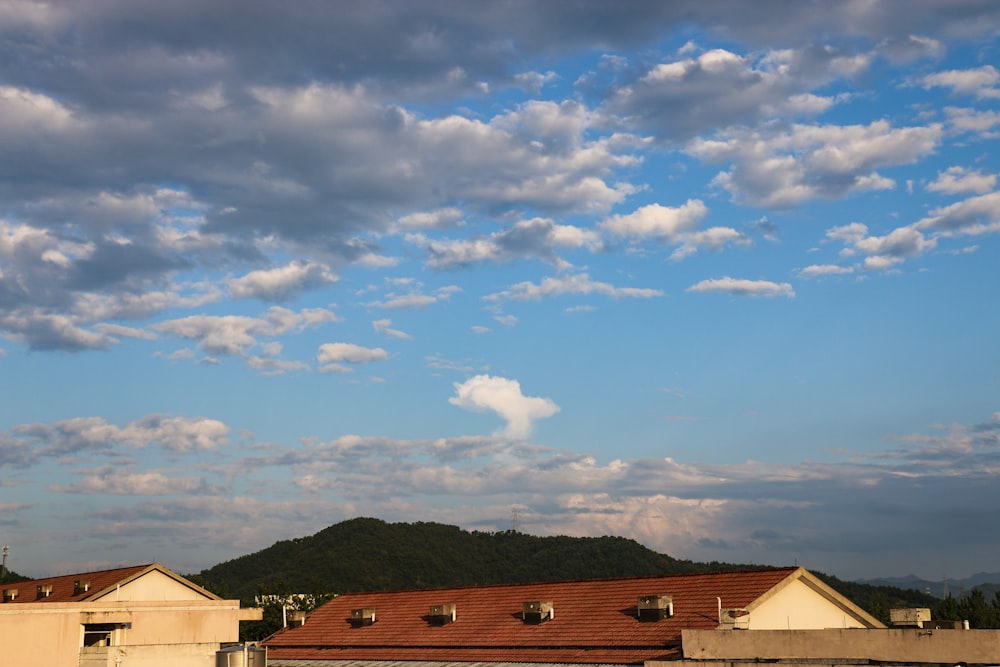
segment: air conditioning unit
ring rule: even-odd
[[[456,621],[456,604],[452,603],[430,606],[429,615],[431,625],[445,625]]]
[[[89,592],[90,588],[90,580],[74,580],[74,595],[79,595],[86,592]]]
[[[41,599],[49,597],[52,593],[53,588],[51,584],[40,584],[36,586],[36,599]]]
[[[17,598],[19,593],[18,588],[9,588],[3,590],[2,595],[3,602],[10,602]]]

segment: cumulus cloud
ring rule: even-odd
[[[864,268],[872,270],[884,270],[892,268],[909,259],[918,257],[937,247],[937,239],[927,238],[915,225],[897,228],[882,236],[871,235],[866,225],[856,222],[829,229],[825,235],[830,239],[843,242],[846,246],[840,254],[849,258],[859,253],[865,256],[863,263]]]
[[[668,141],[684,141],[711,129],[736,125],[751,125],[759,118],[767,116],[796,117],[821,113],[837,101],[807,93],[811,88],[834,79],[853,76],[867,69],[870,59],[866,55],[841,53],[831,48],[813,49],[787,49],[768,52],[756,61],[724,49],[710,49],[694,57],[657,64],[637,80],[616,90],[601,110],[606,114],[619,116],[627,126],[652,132]]]
[[[989,110],[980,110],[950,107],[946,107],[945,112],[950,128],[957,133],[974,133],[986,138],[995,138],[997,129],[1000,125],[1000,112]]]
[[[255,298],[266,301],[285,301],[309,289],[334,283],[338,280],[328,266],[315,262],[294,261],[284,266],[271,269],[254,271],[242,277],[229,281],[229,290],[231,295],[238,298]]]
[[[934,231],[947,236],[993,233],[1000,231],[1000,191],[970,198],[945,207],[932,210],[928,216],[920,220],[914,225],[917,229]]]
[[[339,343],[326,343],[320,346],[317,355],[317,360],[320,365],[320,371],[326,373],[338,373],[351,372],[351,369],[343,364],[364,364],[387,359],[389,355],[383,348],[369,348],[349,343]]]
[[[734,128],[721,133],[718,138],[692,140],[685,149],[692,155],[708,163],[730,163],[731,167],[717,176],[714,183],[731,193],[735,199],[757,206],[784,207],[798,205],[816,198],[834,198],[857,192],[890,189],[895,186],[894,181],[875,172],[876,168],[912,163],[935,149],[942,135],[941,126],[893,128],[885,121],[876,121],[866,126],[796,125],[786,132],[776,133]]]
[[[456,395],[449,399],[450,403],[464,409],[481,412],[487,410],[495,412],[508,422],[503,434],[509,437],[521,440],[528,438],[535,420],[552,416],[558,412],[559,408],[551,399],[545,398],[523,396],[519,381],[487,375],[478,375],[462,383],[454,383]]]
[[[853,273],[853,268],[836,265],[827,265],[812,265],[805,267],[799,271],[799,275],[806,277],[815,277],[833,275],[840,275]]]
[[[656,237],[670,239],[676,238],[680,234],[695,228],[709,211],[701,200],[690,200],[678,208],[665,207],[659,204],[652,204],[644,206],[630,214],[613,216],[607,219],[601,224],[602,228],[617,236],[636,237]]]
[[[1000,72],[990,64],[982,67],[974,69],[944,71],[924,76],[921,80],[924,89],[929,89],[933,87],[945,87],[950,89],[953,94],[970,95],[980,98],[991,99],[1000,98],[1000,90],[997,86],[1000,81]]]
[[[790,283],[779,283],[762,280],[736,279],[727,276],[719,279],[709,279],[701,281],[689,287],[686,291],[700,293],[720,292],[729,294],[733,296],[763,297],[769,298],[779,296],[794,297],[795,293]]]
[[[969,170],[960,166],[955,166],[939,173],[937,179],[927,185],[927,190],[949,194],[962,194],[969,193],[984,194],[995,189],[997,181],[997,174],[984,174],[977,170]]]
[[[529,282],[518,283],[507,290],[483,297],[491,301],[513,300],[518,301],[538,300],[544,297],[567,295],[581,295],[600,294],[617,298],[652,298],[662,296],[662,290],[649,288],[639,288],[617,287],[608,283],[592,280],[588,274],[580,273],[569,276],[545,278],[539,285]]]
[[[398,219],[395,227],[396,231],[420,229],[445,229],[461,226],[464,222],[463,212],[458,207],[448,207],[427,212],[418,212],[403,216]]]
[[[159,471],[133,472],[110,467],[83,475],[78,482],[67,486],[51,485],[52,491],[81,494],[100,494],[146,496],[160,496],[198,494],[208,493],[209,487],[204,478],[192,477],[172,477]]]
[[[318,326],[336,320],[334,313],[325,309],[304,309],[298,312],[275,306],[268,310],[264,317],[194,315],[178,319],[161,322],[153,326],[160,332],[187,339],[198,341],[198,346],[210,355],[231,355],[248,358],[253,350],[261,345],[260,337],[273,337]]]
[[[15,426],[8,434],[5,446],[19,453],[16,462],[23,465],[33,464],[46,458],[68,455],[119,455],[130,449],[143,449],[155,444],[167,452],[179,453],[214,450],[228,443],[230,428],[220,421],[203,417],[186,417],[162,414],[152,414],[119,427],[99,417],[80,417],[50,423],[34,423]]]
[[[408,340],[412,338],[410,335],[400,330],[391,328],[391,320],[387,319],[380,319],[372,322],[373,328],[378,332],[399,339]]]
[[[510,227],[486,236],[477,236],[460,240],[436,240],[413,234],[407,236],[407,241],[426,249],[430,256],[428,267],[439,269],[472,265],[478,262],[508,262],[527,257],[535,257],[556,265],[564,264],[557,254],[557,248],[573,248],[588,247],[593,250],[600,247],[599,237],[594,232],[569,225],[559,225],[548,219],[537,218],[519,221]]]

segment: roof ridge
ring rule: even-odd
[[[129,566],[84,572],[72,573],[65,574],[26,580],[14,583],[27,584],[37,582],[41,582],[59,579],[109,574],[114,572],[139,571],[150,568],[157,563],[148,563],[146,564]]]
[[[784,572],[791,573],[799,569],[799,566],[760,566],[729,570],[709,570],[694,572],[620,576],[516,582],[455,585],[443,586],[357,591],[346,591],[339,593],[338,597],[362,595],[391,594],[478,589],[520,588],[538,586],[589,583],[649,580],[676,579],[686,577],[694,577],[749,574],[765,572]]]

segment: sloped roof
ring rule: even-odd
[[[648,660],[678,659],[682,628],[714,629],[718,624],[718,597],[724,607],[746,607],[783,581],[800,572],[800,567],[732,572],[507,585],[346,594],[340,596],[313,612],[302,627],[282,631],[266,641],[270,659],[321,660],[470,662],[520,662],[606,664],[638,664]],[[672,595],[674,616],[656,622],[640,622],[637,618],[637,597],[648,595]],[[522,604],[529,601],[553,602],[553,619],[535,625],[522,621]],[[442,626],[432,625],[429,613],[431,605],[456,604],[456,621]],[[355,628],[350,622],[352,608],[375,608],[375,624]]]
[[[122,586],[151,571],[157,571],[203,594],[212,600],[220,598],[157,563],[91,572],[72,574],[6,584],[2,590],[17,589],[19,595],[5,604],[29,603],[80,602],[98,599],[118,586]],[[51,586],[51,592],[47,597],[39,598],[37,592],[39,586]],[[89,582],[87,590],[78,590],[76,584],[79,580]]]

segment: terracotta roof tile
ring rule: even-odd
[[[736,572],[490,586],[343,594],[312,613],[303,626],[280,632],[266,642],[270,655],[280,659],[381,660],[492,661],[637,664],[645,660],[677,658],[681,628],[716,628],[718,621],[718,596],[724,607],[745,607],[797,570],[785,568]],[[657,622],[640,622],[637,618],[637,599],[640,595],[672,595],[674,616]],[[528,601],[552,601],[554,617],[535,626],[522,621],[522,604]],[[433,625],[428,611],[432,605],[455,603],[457,621],[443,626]],[[376,623],[355,628],[350,622],[352,609],[374,607]]]
[[[18,589],[18,596],[5,604],[45,602],[65,602],[82,601],[151,567],[149,564],[94,572],[73,574],[33,580],[9,583],[2,586],[2,590]],[[51,593],[45,597],[39,597],[37,593],[39,586],[51,586]],[[89,581],[88,591],[76,590],[76,581]]]

